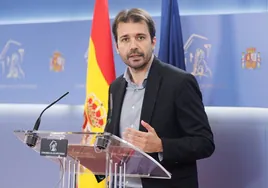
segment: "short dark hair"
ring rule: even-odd
[[[116,44],[117,42],[118,37],[117,32],[118,24],[121,22],[125,23],[132,22],[137,23],[143,21],[145,21],[148,27],[151,39],[152,41],[155,36],[156,31],[155,28],[155,24],[152,18],[149,13],[142,9],[138,8],[133,8],[129,10],[128,9],[120,11],[115,18],[112,26],[112,30]]]

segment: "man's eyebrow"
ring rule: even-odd
[[[147,36],[146,35],[145,33],[137,33],[137,35]]]
[[[146,34],[144,33],[137,33],[136,36],[146,36]],[[119,37],[121,39],[126,37],[130,37],[128,36],[130,35],[126,34]]]
[[[120,36],[120,38],[123,38],[128,36],[128,34],[127,34]]]

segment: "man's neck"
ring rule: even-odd
[[[144,69],[140,70],[137,70],[129,68],[130,73],[132,78],[132,82],[133,82],[138,85],[142,85],[142,84],[144,80],[148,70],[152,63],[154,55],[153,57],[153,54],[150,60],[147,64],[145,68],[144,66]]]

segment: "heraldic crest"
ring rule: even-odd
[[[90,93],[87,97],[86,101],[85,110],[85,114],[87,121],[87,125],[86,125],[90,132],[92,129],[93,128],[104,128],[106,119],[107,117],[107,113],[105,107],[102,102],[94,93]]]

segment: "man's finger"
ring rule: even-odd
[[[141,123],[148,131],[149,132],[155,132],[153,126],[152,128],[149,124],[142,120]]]
[[[142,150],[144,149],[144,145],[139,142],[133,141],[128,141],[128,142],[136,147],[137,147]]]
[[[126,135],[125,136],[125,140],[131,140],[133,143],[133,141],[139,143],[139,142],[144,143],[146,139],[143,137],[141,137],[133,135],[128,134]]]
[[[146,132],[139,131],[132,128],[127,128],[125,131],[126,134],[130,134],[135,136],[144,137],[146,136]]]

